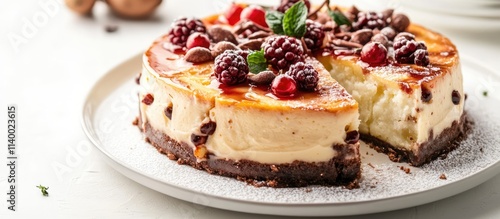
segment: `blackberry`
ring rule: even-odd
[[[237,54],[241,56],[246,60],[251,51],[249,50],[237,50],[237,52],[236,50]]]
[[[421,66],[425,66],[429,64],[429,60],[428,53],[426,45],[422,42],[418,42],[410,37],[411,38],[405,37],[396,37],[393,45],[394,49],[394,57],[398,63],[411,64],[416,64]]]
[[[277,9],[277,11],[279,11],[283,13],[291,7],[296,3],[302,0],[282,0],[280,4]],[[310,11],[310,7],[311,5],[309,0],[303,0],[307,8],[308,10],[309,11]]]
[[[183,17],[185,18],[180,18],[175,21],[174,22],[168,34],[169,41],[173,44],[178,46],[185,47],[188,37],[193,33],[198,32],[202,33],[206,33],[206,28],[201,20],[193,18],[187,18]]]
[[[304,36],[304,41],[308,49],[315,51],[319,49],[320,49],[323,44],[323,41],[325,37],[325,33],[323,29],[321,24],[317,22],[311,20],[307,20],[306,23],[307,30]]]
[[[214,70],[215,76],[219,82],[227,86],[243,83],[246,79],[249,69],[245,59],[234,50],[226,50],[221,54],[216,57],[214,65]]]
[[[387,26],[387,22],[384,19],[382,14],[368,11],[369,12],[359,12],[357,18],[355,22],[353,22],[353,26],[354,30],[358,30],[366,28],[369,29],[376,29],[380,30]]]
[[[278,70],[287,70],[291,64],[301,61],[303,61],[303,57],[304,51],[301,42],[297,39],[292,37],[284,36],[279,36],[275,37],[269,38],[263,43],[262,47],[264,50],[264,56],[273,67]]]
[[[288,75],[292,77],[296,82],[299,88],[303,90],[310,91],[314,91],[318,84],[319,78],[318,73],[314,67],[311,64],[302,62],[298,62],[290,66],[290,69],[285,73]]]
[[[414,63],[417,65],[422,66],[426,66],[430,63],[429,59],[429,55],[427,50],[421,49],[417,49],[414,54]]]

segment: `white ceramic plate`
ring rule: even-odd
[[[450,2],[446,1],[426,0],[422,0],[418,1],[401,1],[401,4],[410,7],[420,10],[428,12],[432,12],[437,15],[446,14],[450,14],[464,17],[469,18],[489,18],[498,21],[500,18],[500,8],[498,2],[493,4],[488,4],[486,5],[479,2],[472,1],[464,2]]]
[[[359,189],[349,190],[337,187],[312,186],[307,188],[256,188],[234,179],[209,174],[172,161],[145,142],[137,127],[131,124],[138,112],[138,104],[134,79],[141,66],[141,55],[137,55],[113,69],[97,82],[90,92],[84,105],[82,121],[83,128],[90,139],[103,155],[105,161],[118,171],[136,182],[170,196],[207,206],[236,211],[265,214],[303,216],[327,216],[350,215],[380,212],[415,206],[445,198],[467,190],[489,179],[500,172],[500,136],[500,128],[498,112],[500,105],[500,77],[482,65],[467,58],[463,58],[463,65],[465,86],[468,96],[466,107],[470,115],[476,122],[472,135],[444,160],[437,160],[420,168],[409,167],[412,173],[407,174],[398,167],[409,165],[390,162],[385,155],[379,154],[363,145],[361,149],[362,157],[363,178]],[[446,174],[447,180],[440,179],[441,174]],[[483,96],[483,91],[488,91],[488,97]]]

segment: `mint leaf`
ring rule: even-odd
[[[283,20],[284,14],[278,11],[270,10],[271,11],[267,11],[265,16],[266,20],[266,22],[270,28],[275,34],[279,34],[283,35],[284,34],[283,25]]]
[[[308,11],[304,1],[301,1],[295,4],[286,11],[284,16],[283,19],[283,29],[285,34],[292,37],[301,38],[306,32],[306,21],[308,13]]]
[[[345,25],[351,26],[351,22],[342,12],[338,10],[334,10],[334,11],[329,10],[328,12],[330,16],[335,22],[338,26]]]
[[[251,53],[247,56],[247,60],[250,72],[256,74],[266,70],[268,65],[267,62],[266,58],[264,56],[264,52],[262,48],[260,51],[255,51]]]

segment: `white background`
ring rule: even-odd
[[[209,1],[205,0],[165,0],[153,17],[147,21],[127,21],[116,18],[110,14],[105,4],[101,2],[96,3],[93,17],[79,17],[66,8],[61,0],[17,0],[19,1],[0,1],[0,143],[0,208],[0,218],[40,217],[45,218],[66,218],[70,216],[80,218],[236,218],[254,218],[258,215],[245,214],[206,207],[178,200],[151,190],[121,175],[105,163],[83,133],[80,123],[83,101],[91,86],[108,70],[132,56],[144,51],[153,40],[167,31],[172,20],[181,15],[201,17],[222,9],[230,0]],[[331,2],[347,5],[355,3],[362,9],[374,8],[379,9],[389,5],[409,14],[412,19],[447,35],[457,46],[462,55],[475,58],[491,69],[500,69],[500,26],[490,27],[474,22],[461,23],[447,20],[446,16],[424,14],[400,6],[398,1],[355,1],[339,0]],[[495,176],[484,184],[458,195],[426,205],[380,214],[357,216],[351,218],[500,218],[500,176]],[[16,212],[7,211],[7,185],[6,146],[7,104],[16,104],[18,108],[18,126],[17,153],[19,158],[17,169],[18,188],[16,195]],[[43,197],[35,186],[41,184],[49,187],[50,197]],[[104,29],[107,24],[115,24],[120,27],[116,33],[107,33]],[[19,45],[10,41],[13,36],[23,37]],[[272,216],[259,216],[265,218],[272,218]],[[493,85],[491,89],[500,88]]]

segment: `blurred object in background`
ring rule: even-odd
[[[422,0],[418,1],[400,1],[401,6],[410,12],[418,13],[423,22],[453,29],[468,30],[475,30],[496,31],[500,31],[500,0]]]
[[[162,2],[162,0],[106,0],[102,2],[107,3],[113,13],[119,17],[126,19],[145,19],[151,16],[155,10]],[[96,0],[65,0],[66,6],[76,13],[83,15],[89,15],[92,13],[92,9]]]

